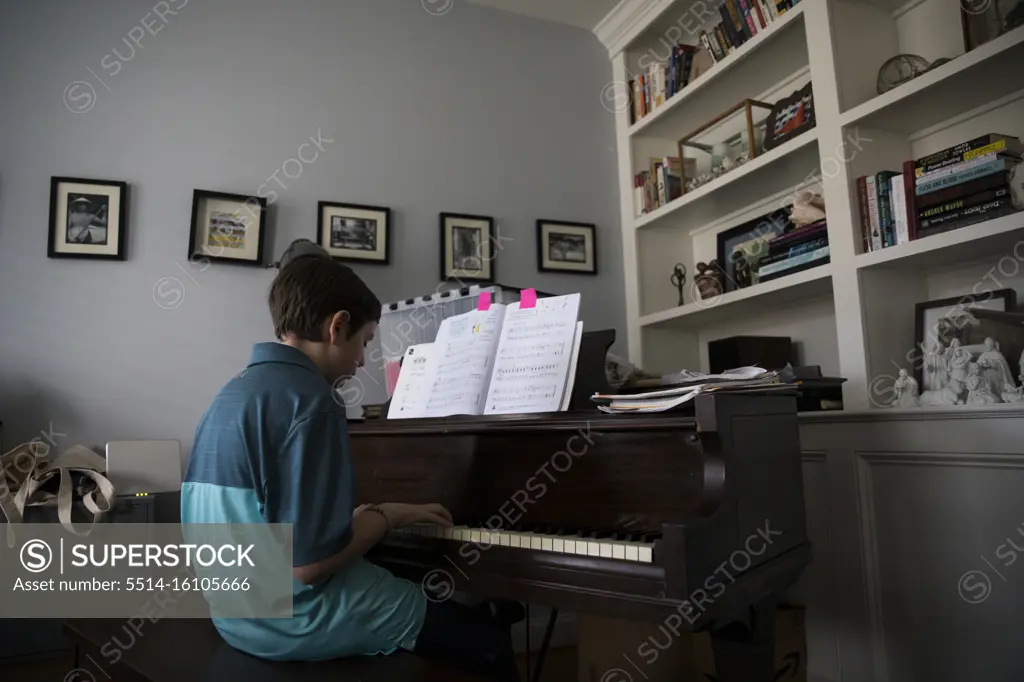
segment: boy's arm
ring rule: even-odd
[[[418,505],[396,504],[386,504],[376,505],[368,504],[358,507],[352,517],[352,539],[342,551],[322,561],[302,566],[296,566],[293,570],[294,577],[305,585],[314,584],[328,578],[353,561],[363,556],[393,528],[404,528],[415,523],[435,523],[449,528],[452,524],[451,515],[439,504]]]
[[[438,505],[403,505],[399,504],[365,505],[353,513],[354,484],[349,457],[347,431],[343,413],[333,409],[324,409],[294,424],[285,439],[279,455],[264,473],[265,517],[269,523],[291,524],[293,549],[293,577],[305,584],[320,582],[364,555],[392,529],[402,528],[412,523],[429,522],[450,525],[451,516]]]

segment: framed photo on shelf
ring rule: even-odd
[[[390,247],[390,225],[391,209],[386,207],[320,201],[318,205],[318,218],[317,243],[337,260],[389,265]]]
[[[816,123],[812,85],[810,81],[806,86],[795,92],[791,96],[778,101],[772,106],[766,122],[764,145],[765,150],[772,150],[805,132],[815,127]]]
[[[48,258],[87,258],[109,260],[127,260],[128,198],[128,187],[127,182],[63,177],[51,177],[50,216],[48,231]]]
[[[724,275],[724,293],[748,287],[758,283],[757,272],[760,260],[769,254],[768,242],[775,237],[789,230],[792,225],[787,211],[780,210],[754,219],[718,234],[717,261]]]
[[[922,361],[915,363],[915,375],[920,391],[933,390],[945,381],[936,377],[944,371],[942,361],[936,362],[936,356],[946,358],[954,339],[958,346],[979,352],[985,338],[988,322],[971,314],[971,309],[981,309],[1002,312],[1013,312],[1016,307],[1016,291],[1006,288],[976,295],[970,294],[919,303],[915,306],[915,353],[920,352]]]
[[[441,280],[454,279],[464,282],[494,282],[496,273],[494,222],[493,217],[466,214],[440,213]]]
[[[263,266],[265,241],[267,203],[266,199],[244,195],[194,189],[190,231],[189,260],[204,259],[211,261],[256,266]]]
[[[548,272],[560,272],[590,274],[597,274],[596,237],[596,225],[588,223],[557,221],[539,219],[536,224],[538,270]]]

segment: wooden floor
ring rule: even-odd
[[[66,659],[56,659],[48,661],[7,666],[0,662],[0,680],[12,682],[92,682],[86,679],[66,678],[73,667],[72,658]],[[549,653],[542,672],[541,682],[571,682],[576,679],[577,671],[576,667],[577,663],[575,647],[574,648],[552,649]],[[526,675],[526,656],[520,658],[520,669],[523,682],[531,682]],[[531,658],[531,664],[536,665],[536,653]],[[95,682],[104,682],[102,679]]]

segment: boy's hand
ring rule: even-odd
[[[453,526],[451,514],[441,504],[434,504],[418,505],[398,503],[385,503],[377,506],[386,514],[392,529],[401,529],[419,523],[430,523],[446,527]]]

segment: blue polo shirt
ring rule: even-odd
[[[200,420],[182,489],[182,523],[292,523],[293,565],[300,566],[323,560],[341,551],[350,542],[355,483],[350,459],[346,416],[330,385],[309,357],[298,349],[277,342],[256,344],[248,367],[225,385]],[[293,617],[273,619],[213,619],[214,624],[228,644],[254,656],[275,660],[323,660],[342,656],[388,654],[399,648],[413,650],[424,618],[427,600],[419,587],[360,558],[325,582],[308,586],[294,580]]]

